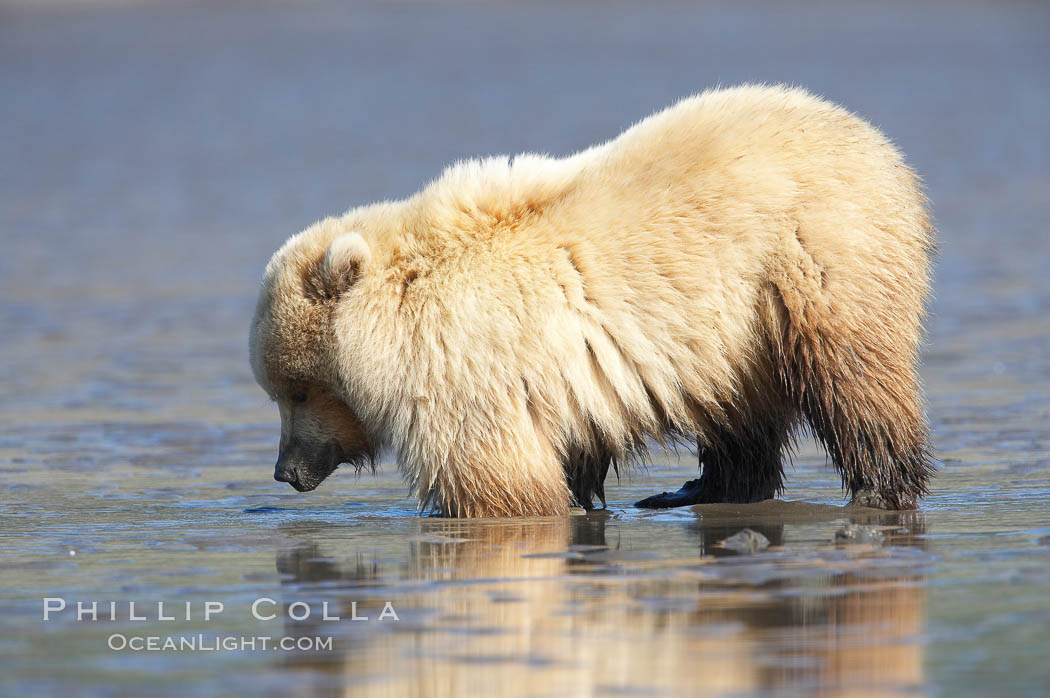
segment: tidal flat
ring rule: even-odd
[[[0,10],[0,79],[8,138],[0,139],[0,649],[0,695],[722,696],[839,695],[1045,696],[1050,693],[1050,246],[1049,7],[1039,3],[795,4],[590,4],[66,3],[11,3]],[[930,495],[914,513],[849,508],[823,453],[806,437],[791,460],[784,501],[643,512],[631,503],[697,476],[695,452],[654,450],[648,464],[609,478],[607,509],[560,518],[462,521],[420,516],[389,456],[373,473],[337,472],[315,492],[300,494],[271,479],[280,428],[276,409],[250,377],[246,334],[266,259],[288,235],[354,204],[409,194],[458,157],[527,151],[567,153],[617,134],[625,125],[703,87],[748,81],[794,82],[844,104],[883,128],[923,176],[940,233],[922,373],[939,470]],[[724,542],[746,528],[769,541],[744,554]]]

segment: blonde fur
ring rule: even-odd
[[[930,475],[916,364],[933,235],[917,180],[885,137],[858,117],[796,88],[746,86],[693,96],[634,125],[616,139],[564,159],[533,155],[459,162],[411,199],[365,206],[320,223],[289,240],[269,264],[253,331],[253,364],[261,382],[295,373],[339,395],[374,441],[394,445],[401,469],[422,503],[453,516],[564,514],[573,493],[578,500],[597,492],[609,463],[623,462],[650,440],[695,434],[704,459],[707,499],[748,500],[772,495],[782,487],[780,457],[803,418],[823,440],[851,492],[871,491],[895,508],[913,505]],[[341,286],[323,263],[333,245],[346,247],[358,263]]]

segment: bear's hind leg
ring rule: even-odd
[[[913,363],[914,347],[892,345],[879,352],[861,342],[844,340],[836,342],[826,335],[821,343],[811,344],[799,342],[794,348],[790,373],[800,407],[815,435],[824,445],[856,504],[894,510],[916,508],[919,498],[928,493],[927,483],[934,472],[929,451],[927,426],[922,411],[918,377]]]
[[[917,385],[898,385],[863,382],[835,393],[812,393],[804,401],[804,411],[816,435],[824,444],[832,461],[841,473],[844,487],[849,489],[854,504],[885,509],[915,509],[921,497],[928,493],[927,483],[934,471],[930,458],[926,423],[922,417]]]
[[[842,481],[856,503],[888,509],[912,509],[928,491],[927,482],[934,473],[916,366],[926,267],[924,259],[911,275],[889,276],[895,287],[886,290],[886,279],[854,274],[849,286],[838,286],[837,295],[824,292],[824,271],[820,273],[821,286],[806,286],[805,279],[778,284],[768,298],[766,323],[770,328],[771,345],[783,391],[799,409],[842,476]]]

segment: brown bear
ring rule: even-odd
[[[782,457],[803,424],[822,442],[855,501],[887,508],[915,508],[933,472],[916,366],[934,236],[917,178],[882,133],[847,111],[795,88],[746,86],[711,91],[684,100],[636,124],[616,139],[562,159],[533,155],[459,162],[410,199],[359,207],[338,218],[325,219],[287,241],[267,266],[251,333],[251,362],[257,380],[281,408],[281,444],[274,477],[302,491],[313,489],[340,464],[365,465],[384,444],[394,448],[400,468],[423,508],[465,517],[564,514],[572,501],[589,508],[595,494],[603,500],[606,471],[644,453],[648,443],[696,438],[702,474],[679,491],[642,500],[641,506],[671,506],[703,502],[752,502],[772,497],[783,489]]]

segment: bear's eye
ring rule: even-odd
[[[307,393],[305,389],[298,389],[293,391],[290,398],[293,403],[300,404],[305,403],[307,399]]]

